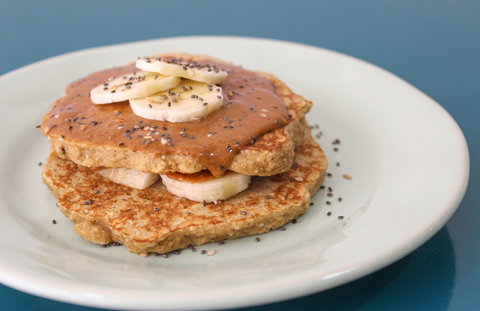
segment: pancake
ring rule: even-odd
[[[296,151],[292,168],[283,173],[266,177],[253,177],[248,189],[227,200],[217,203],[204,204],[178,197],[168,192],[160,181],[146,190],[138,190],[114,183],[103,178],[90,169],[59,157],[53,147],[43,168],[42,179],[58,200],[58,207],[75,225],[73,230],[90,242],[101,244],[115,242],[123,244],[131,253],[164,253],[194,245],[202,244],[264,233],[282,226],[307,211],[312,196],[326,178],[327,159],[307,127],[303,142]]]
[[[49,140],[58,156],[86,167],[119,167],[154,173],[164,173],[171,172],[192,173],[207,169],[218,177],[228,170],[247,175],[264,176],[274,175],[288,170],[293,161],[295,150],[303,140],[305,124],[304,117],[313,104],[295,93],[276,77],[270,74],[250,71],[210,57],[177,53],[154,55],[156,56],[178,58],[183,60],[203,62],[213,62],[219,66],[224,66],[229,73],[226,81],[221,85],[224,93],[224,106],[204,119],[181,123],[172,123],[143,119],[133,114],[127,101],[104,105],[94,105],[88,97],[90,90],[111,76],[124,74],[136,70],[133,64],[98,72],[73,82],[67,88],[65,95],[54,103],[50,111],[43,118],[41,125],[42,132]],[[163,137],[169,138],[172,146],[161,143]]]

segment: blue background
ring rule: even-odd
[[[320,293],[284,302],[244,309],[254,310],[480,310],[480,174],[480,1],[278,1],[24,1],[6,1],[0,0],[0,75],[45,58],[81,49],[105,45],[166,37],[200,35],[220,35],[270,38],[304,43],[345,53],[378,65],[408,81],[438,102],[453,116],[465,134],[469,147],[471,163],[470,183],[464,200],[451,220],[431,240],[414,252],[385,269],[343,286]],[[29,295],[0,285],[0,310],[95,310],[91,308],[71,305]]]

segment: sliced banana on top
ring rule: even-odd
[[[223,97],[221,87],[206,83],[188,80],[183,80],[178,86],[169,90],[153,94],[144,98],[130,100],[130,105],[134,113],[142,118],[160,121],[179,122],[186,122],[200,119],[205,117],[217,110],[223,105]]]
[[[176,87],[181,81],[180,77],[166,76],[153,72],[139,71],[129,74],[123,75],[119,77],[111,78],[106,82],[94,88],[90,93],[90,97],[93,103],[98,104],[105,104],[143,97],[150,95],[156,92],[162,91]]]
[[[248,188],[251,178],[251,176],[241,174],[230,171],[227,171],[224,175],[218,178],[214,178],[200,182],[189,182],[172,179],[166,175],[161,175],[162,181],[169,192],[180,197],[184,197],[193,201],[210,203],[216,201],[225,200]]]
[[[166,60],[159,58],[139,58],[136,63],[136,67],[142,70],[156,72],[168,76],[178,76],[183,78],[201,82],[216,84],[220,84],[225,81],[228,73],[215,66],[203,65],[198,64],[195,62],[188,62],[177,60]]]

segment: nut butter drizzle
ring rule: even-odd
[[[245,70],[239,67],[209,60],[196,63],[222,68],[228,72],[228,77],[221,86],[225,102],[221,108],[205,118],[197,121],[174,123],[144,119],[135,115],[131,110],[128,101],[102,105],[94,105],[88,97],[91,89],[113,77],[137,71],[134,65],[123,66],[94,73],[67,86],[66,94],[53,105],[51,111],[44,116],[41,127],[48,135],[76,143],[99,145],[109,148],[127,148],[135,152],[143,152],[154,158],[166,154],[186,155],[196,158],[216,177],[221,177],[239,151],[244,147],[254,143],[259,137],[288,123],[288,112],[283,102],[275,93],[275,87],[272,82],[253,72]],[[211,85],[212,90],[217,85]]]

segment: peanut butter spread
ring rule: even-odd
[[[191,183],[195,183],[204,182],[212,179],[215,178],[210,172],[206,170],[203,170],[195,173],[187,174],[176,172],[172,172],[165,174],[170,178],[179,181],[181,181]]]
[[[261,136],[289,122],[288,112],[282,100],[277,96],[274,84],[270,81],[253,72],[228,64],[210,60],[197,62],[225,69],[229,75],[221,86],[224,98],[223,106],[207,117],[197,121],[174,123],[144,119],[135,115],[132,111],[128,101],[110,104],[96,105],[90,101],[89,92],[95,87],[111,78],[139,70],[133,64],[93,73],[68,85],[65,95],[57,101],[43,118],[41,125],[42,130],[45,134],[74,143],[96,145],[111,149],[126,148],[134,152],[146,153],[153,158],[168,154],[187,155],[197,159],[216,177],[222,176],[238,151],[254,142]]]

